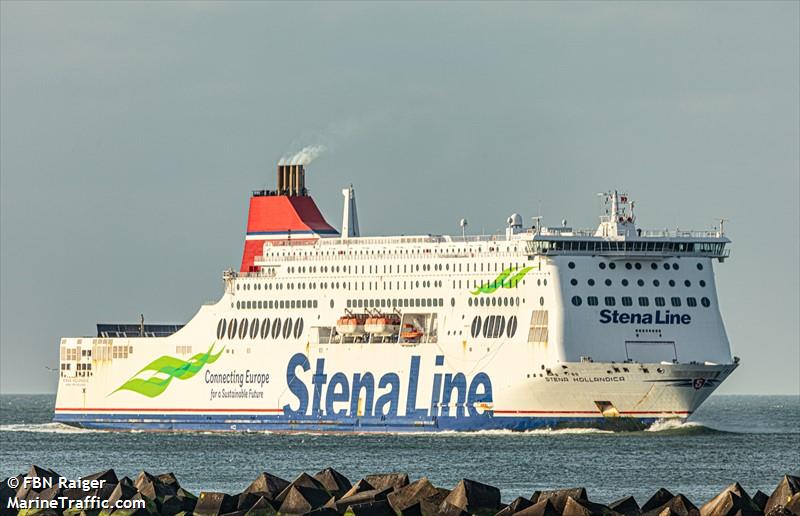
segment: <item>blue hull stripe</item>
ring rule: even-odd
[[[186,414],[68,414],[55,414],[54,421],[84,428],[118,430],[261,431],[289,432],[294,431],[329,432],[418,432],[504,430],[521,431],[546,428],[595,428],[611,430],[639,430],[651,425],[658,418],[550,417],[496,417],[489,415],[474,417],[444,417],[422,420],[409,417],[381,418],[291,419],[285,416],[273,416],[237,414],[224,415]]]

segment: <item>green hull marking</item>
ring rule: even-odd
[[[507,268],[490,283],[483,285],[470,293],[476,296],[482,293],[485,294],[491,294],[500,288],[516,288],[518,284],[533,267],[525,267],[512,276],[511,277],[512,268]]]
[[[158,396],[164,392],[174,378],[185,380],[191,378],[207,364],[214,363],[224,351],[224,347],[217,353],[212,355],[215,342],[207,352],[196,354],[187,361],[169,356],[163,356],[153,361],[143,368],[111,394],[121,390],[129,390],[152,398]],[[146,371],[153,371],[152,375],[146,379],[137,378],[135,377]]]

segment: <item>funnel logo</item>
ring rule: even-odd
[[[163,356],[149,363],[126,382],[110,394],[116,393],[121,390],[129,390],[151,398],[156,397],[163,393],[174,378],[185,380],[193,377],[207,364],[212,364],[219,358],[224,351],[224,347],[217,353],[213,354],[214,342],[207,352],[196,354],[187,361],[171,356]]]

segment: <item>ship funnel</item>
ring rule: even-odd
[[[349,187],[342,190],[342,193],[344,197],[343,218],[341,234],[342,238],[355,237],[360,237],[355,197],[355,193],[351,184]]]
[[[278,195],[299,196],[306,196],[307,192],[305,185],[305,170],[302,164],[282,164],[278,164],[277,173],[277,189]]]

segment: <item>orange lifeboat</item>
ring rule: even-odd
[[[410,324],[403,324],[403,330],[400,335],[402,339],[409,341],[413,341],[419,339],[424,333]]]
[[[396,315],[374,315],[367,318],[365,324],[365,331],[370,334],[378,336],[390,336],[395,334],[398,332],[400,325],[400,318]]]
[[[349,315],[341,317],[337,320],[336,327],[337,332],[343,335],[361,335],[365,333],[364,324],[365,326],[366,317],[361,314],[349,314]]]

